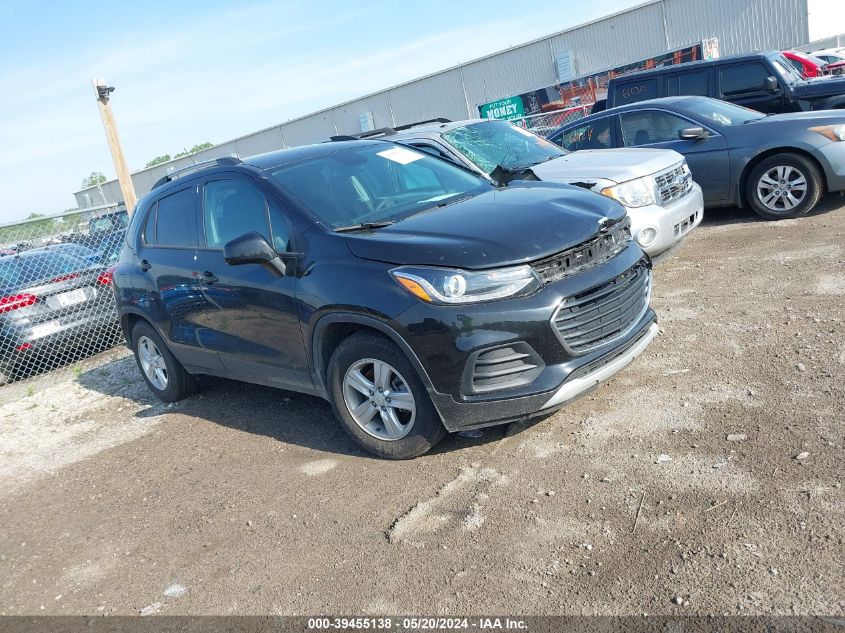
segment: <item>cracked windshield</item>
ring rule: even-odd
[[[508,171],[524,169],[545,161],[565,155],[567,152],[548,141],[532,133],[515,126],[507,122],[490,120],[456,128],[443,134],[444,138],[484,172],[490,174],[499,166]]]

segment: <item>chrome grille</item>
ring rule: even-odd
[[[671,169],[654,177],[657,191],[663,206],[681,197],[690,191],[693,185],[692,177],[685,161]]]
[[[596,237],[573,248],[561,252],[533,263],[532,267],[543,282],[549,282],[561,279],[584,269],[610,259],[620,251],[631,238],[630,219],[626,217],[607,229]]]
[[[651,272],[646,262],[641,262],[614,279],[599,286],[564,300],[553,317],[553,326],[566,347],[575,352],[584,352],[597,348],[625,335],[639,320],[647,309],[651,287]]]

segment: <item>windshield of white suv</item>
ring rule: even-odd
[[[490,174],[499,166],[510,171],[528,168],[539,163],[565,155],[567,152],[554,144],[530,132],[505,121],[489,120],[455,128],[443,134],[443,138],[485,173]]]
[[[717,124],[727,126],[737,125],[764,118],[765,115],[757,111],[723,101],[702,97],[683,101],[682,108],[692,114],[697,115]]]
[[[448,162],[409,148],[388,143],[378,143],[371,145],[351,147],[270,170],[270,176],[285,193],[300,203],[304,209],[335,230],[355,228],[364,224],[389,224],[426,210],[442,206],[489,190],[492,186],[489,182]]]

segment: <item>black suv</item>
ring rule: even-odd
[[[656,318],[649,306],[651,275],[649,260],[630,239],[627,216],[616,201],[576,187],[536,182],[513,183],[503,189],[447,161],[386,141],[340,141],[279,151],[240,161],[229,157],[161,180],[138,204],[127,233],[127,242],[113,276],[121,323],[145,380],[160,399],[174,402],[194,390],[194,374],[210,374],[318,395],[329,400],[345,430],[365,448],[383,457],[408,458],[424,453],[448,432],[513,421],[552,411],[598,384],[633,360],[656,335]]]
[[[607,100],[596,103],[595,111],[659,97],[678,96],[707,96],[727,101],[766,113],[777,113],[845,108],[845,78],[824,77],[805,79],[779,51],[727,57],[721,59],[678,64],[616,77],[609,81]]]

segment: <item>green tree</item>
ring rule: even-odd
[[[159,164],[161,164],[173,160],[169,154],[164,154],[153,159],[146,164],[146,168],[149,168]]]
[[[177,153],[174,158],[178,158],[196,153],[200,151],[214,147],[213,143],[205,142],[194,146],[190,150],[186,150],[182,152]]]
[[[83,179],[82,184],[82,188],[85,188],[95,186],[99,184],[105,183],[107,179],[105,175],[100,172],[92,171],[89,176]]]

